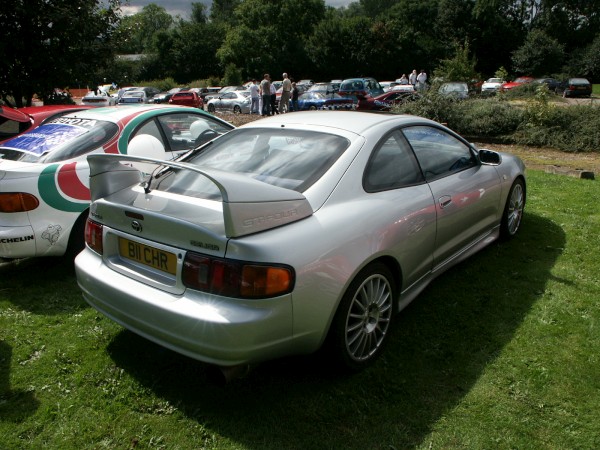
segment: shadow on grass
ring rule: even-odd
[[[35,397],[33,392],[14,390],[11,389],[9,375],[12,352],[12,348],[4,342],[0,341],[0,421],[20,422],[31,415],[39,408],[39,402]]]
[[[3,264],[0,268],[0,290],[2,297],[25,311],[41,315],[50,315],[74,312],[80,309],[88,307],[83,298],[76,282],[73,259],[66,257],[30,258],[18,264],[10,265]]]
[[[209,383],[205,365],[161,348],[127,331],[120,332],[109,346],[110,357],[141,383],[207,429],[245,448],[275,448],[279,449],[314,448],[382,449],[410,447],[421,444],[437,420],[459,403],[477,381],[488,364],[493,361],[511,339],[532,306],[541,295],[565,243],[563,230],[548,219],[529,214],[525,216],[520,236],[511,241],[493,245],[441,276],[410,306],[399,315],[387,349],[374,366],[356,375],[344,376],[327,373],[317,356],[288,358],[263,364],[242,379],[221,388]]]

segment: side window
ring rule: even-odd
[[[135,135],[147,134],[157,138],[164,146],[164,139],[160,132],[160,131],[155,121],[153,119],[148,121],[144,124],[136,131]]]
[[[427,181],[429,181],[446,176],[476,165],[477,162],[468,145],[446,132],[440,129],[428,126],[404,127],[403,132],[414,151],[423,172]]]
[[[407,142],[402,136],[400,132],[396,131],[384,139],[375,149],[367,165],[363,179],[363,183],[364,189],[368,192],[374,192],[402,187],[416,184],[423,181],[422,173]]]
[[[187,151],[213,139],[216,137],[229,131],[227,127],[218,122],[210,120],[210,116],[205,116],[198,114],[178,113],[159,116],[158,119],[163,132],[166,136],[172,151]]]

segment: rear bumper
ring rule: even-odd
[[[101,313],[128,329],[160,345],[195,359],[222,366],[231,366],[271,359],[295,352],[292,336],[292,304],[290,295],[266,300],[242,300],[218,297],[187,289],[182,295],[165,292],[127,277],[107,267],[100,256],[87,248],[74,260],[78,283],[87,302]]]

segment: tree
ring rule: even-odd
[[[443,79],[446,81],[461,81],[468,82],[474,79],[478,79],[479,76],[475,68],[476,66],[476,58],[469,56],[469,46],[467,42],[463,45],[456,45],[455,49],[455,53],[452,58],[442,60],[439,66],[434,71],[433,75]]]
[[[134,54],[150,53],[156,51],[156,37],[160,32],[168,30],[174,25],[174,18],[166,12],[164,8],[152,3],[143,8],[142,11],[131,16],[127,16],[122,19],[116,31],[115,41],[118,45],[117,49],[119,53]]]
[[[0,25],[3,35],[0,45],[0,95],[6,100],[8,96],[12,96],[16,106],[22,106],[24,98],[27,105],[31,105],[31,99],[34,93],[43,96],[51,93],[55,87],[63,87],[78,80],[99,83],[97,68],[105,66],[113,59],[113,50],[111,46],[111,35],[119,20],[120,0],[2,0],[0,8]]]
[[[229,28],[224,42],[217,54],[224,68],[231,63],[242,69],[244,77],[257,77],[266,72],[272,73],[275,78],[284,71],[297,78],[304,74],[311,75],[305,49],[305,41],[312,32],[316,22],[323,17],[325,10],[324,0],[297,0],[293,2],[285,0],[274,0],[267,2],[259,0],[246,0],[238,5],[234,12],[234,25]]]
[[[523,45],[513,52],[512,60],[514,69],[517,73],[542,76],[560,72],[564,59],[564,46],[555,39],[548,36],[544,31],[538,30],[532,30],[528,35]]]

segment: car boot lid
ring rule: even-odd
[[[156,196],[152,196],[152,177],[139,171],[137,167],[143,167],[144,172],[149,173],[148,166],[188,170],[208,178],[219,190],[222,198],[223,232],[227,238],[239,237],[263,231],[300,220],[313,214],[312,206],[302,193],[296,191],[275,186],[243,175],[205,168],[185,163],[124,155],[88,155],[90,167],[90,186],[92,202],[106,197],[133,185],[138,185],[143,179],[144,190],[143,194],[150,200],[157,197],[170,196],[169,202],[189,203],[190,199],[184,198],[180,195],[158,192]],[[202,217],[195,216],[198,225],[207,226],[206,221],[202,224]],[[207,201],[199,199],[194,199],[199,205]]]

